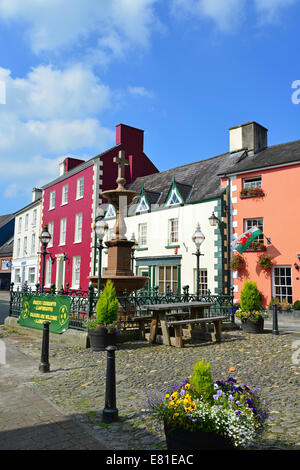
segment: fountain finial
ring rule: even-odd
[[[118,167],[118,176],[116,181],[118,185],[117,190],[125,190],[124,186],[126,182],[125,175],[125,166],[129,166],[129,160],[125,158],[125,152],[124,150],[120,150],[118,156],[113,158],[114,163],[117,163]]]

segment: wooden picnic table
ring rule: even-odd
[[[162,304],[154,304],[145,306],[146,312],[152,311],[152,316],[150,330],[149,343],[155,343],[159,321],[162,329],[163,344],[167,345],[171,345],[169,334],[169,324],[175,325],[175,321],[169,322],[168,323],[167,314],[175,310],[189,309],[190,313],[189,319],[176,321],[178,326],[178,321],[187,325],[190,330],[193,328],[193,324],[197,322],[200,318],[202,323],[206,324],[206,319],[204,319],[204,309],[216,304],[212,302],[202,302],[194,301],[192,302],[185,302]],[[180,326],[175,328],[175,345],[181,347],[183,346],[182,337],[182,327]],[[179,315],[183,315],[185,312],[181,311]],[[209,318],[207,318],[207,322],[209,322]]]

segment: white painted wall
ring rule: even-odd
[[[39,237],[40,233],[41,217],[41,201],[37,201],[28,208],[21,211],[16,215],[14,235],[14,243],[11,278],[11,282],[14,282],[14,289],[21,288],[22,284],[26,281],[28,286],[34,289],[38,279],[38,257],[37,253],[40,247]],[[35,268],[35,275],[34,282],[29,282],[29,268]],[[35,252],[32,253],[31,248],[32,238],[32,234],[35,234]],[[27,236],[27,254],[24,254],[24,240]],[[36,223],[33,225],[33,215],[35,209],[37,212]],[[21,279],[19,283],[16,277],[16,273],[19,268],[19,270]],[[25,230],[25,220],[27,214],[28,216],[28,226]],[[18,241],[20,239],[20,254],[17,253]],[[21,230],[19,232],[19,220],[22,219]]]
[[[194,292],[194,271],[196,267],[195,245],[192,240],[195,229],[198,222],[200,223],[201,230],[205,237],[205,239],[201,247],[200,268],[207,268],[208,274],[208,287],[213,294],[217,285],[213,278],[218,272],[213,268],[216,261],[214,254],[216,250],[214,242],[217,238],[214,233],[215,228],[211,226],[208,219],[212,214],[217,201],[209,201],[196,204],[177,206],[171,208],[155,210],[151,212],[127,217],[125,219],[127,230],[126,236],[129,240],[134,232],[135,238],[138,239],[138,225],[142,223],[147,223],[147,250],[140,251],[136,249],[135,257],[174,256],[174,248],[166,248],[168,245],[168,227],[169,219],[174,218],[178,218],[178,244],[179,246],[177,254],[182,256],[181,263],[181,286],[190,285],[190,292]],[[107,254],[103,250],[102,267],[107,266]],[[106,220],[110,229],[114,229],[115,219]],[[158,279],[156,274],[155,278]]]

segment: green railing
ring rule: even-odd
[[[186,303],[186,310],[189,306],[189,303],[196,300],[215,304],[209,308],[205,309],[205,315],[209,316],[222,315],[227,317],[229,321],[234,321],[233,296],[233,292],[229,295],[213,295],[208,291],[198,297],[194,294],[189,294],[189,286],[183,286],[183,294],[174,293],[167,289],[165,294],[160,293],[158,287],[149,290],[142,290],[130,293],[124,291],[123,295],[118,297],[119,303],[121,307],[121,322],[124,329],[133,317],[140,316],[147,305],[168,303]],[[47,296],[57,295],[70,297],[70,317],[69,328],[82,330],[86,330],[86,321],[95,314],[95,309],[98,298],[98,292],[91,284],[87,291],[70,289],[68,283],[65,289],[56,290],[55,285],[48,288],[41,289],[38,283],[34,289],[25,287],[14,290],[14,284],[11,282],[10,291],[9,315],[18,318],[21,314],[24,295]]]

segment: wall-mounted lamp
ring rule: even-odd
[[[51,263],[54,264],[56,260],[56,258],[52,256],[53,255],[49,253],[50,259],[51,259]]]
[[[210,218],[209,216],[209,221],[211,226],[216,226],[218,225],[220,221],[218,217],[214,214],[214,211],[211,216]]]
[[[64,261],[70,260],[69,259],[66,253],[64,252],[63,251]]]
[[[298,264],[295,262],[294,265],[295,268],[298,272],[300,268]]]

